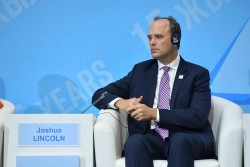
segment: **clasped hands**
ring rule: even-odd
[[[121,110],[122,110],[128,113],[129,114],[131,114],[131,118],[132,117],[139,121],[150,120],[155,120],[157,114],[156,109],[148,107],[147,105],[141,103],[143,98],[143,96],[138,97],[140,98],[121,99],[118,100],[115,104],[115,106]]]

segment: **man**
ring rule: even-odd
[[[209,84],[210,79],[208,70],[200,66],[185,61],[178,53],[181,37],[181,29],[179,23],[171,16],[169,17],[156,17],[149,30],[148,36],[151,52],[153,59],[136,64],[127,76],[96,91],[93,96],[93,101],[99,98],[103,92],[107,91],[109,95],[95,105],[98,108],[114,108],[128,113],[128,126],[129,136],[125,144],[124,148],[126,163],[126,167],[153,167],[153,160],[158,159],[164,159],[168,160],[168,167],[194,167],[194,159],[216,158],[214,151],[214,139],[210,124],[208,120],[211,104],[211,96]]]

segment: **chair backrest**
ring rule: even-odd
[[[211,124],[213,133],[214,135],[216,147],[215,149],[217,156],[218,154],[218,147],[219,139],[221,131],[221,126],[226,126],[226,124],[229,124],[233,122],[231,121],[235,121],[242,120],[242,111],[240,107],[234,103],[223,98],[212,96],[211,101],[211,108],[209,116],[209,118],[208,118]]]

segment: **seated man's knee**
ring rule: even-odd
[[[143,143],[143,135],[139,134],[134,134],[136,135],[133,135],[129,137],[128,138],[125,144],[125,150],[128,149],[135,149],[136,147],[140,147]]]
[[[169,145],[170,149],[179,150],[183,150],[185,148],[190,148],[192,147],[190,142],[189,141],[189,136],[179,133],[181,134],[174,134],[169,140]]]

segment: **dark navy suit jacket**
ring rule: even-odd
[[[209,84],[210,79],[208,70],[202,67],[186,61],[181,57],[179,66],[177,70],[171,97],[170,106],[170,110],[164,109],[159,109],[160,120],[158,124],[162,127],[168,128],[170,132],[170,136],[175,133],[181,132],[192,133],[201,137],[204,143],[204,147],[210,147],[214,141],[210,123],[209,124],[208,117],[211,106],[211,94]],[[95,104],[96,108],[103,109],[107,108],[107,104],[117,97],[120,97],[125,99],[143,96],[143,100],[142,103],[152,108],[155,95],[157,81],[158,67],[157,60],[153,59],[136,64],[133,68],[125,77],[98,90],[94,93],[92,101],[97,100],[103,92],[107,91],[110,93],[107,97]],[[150,129],[150,121],[138,121],[128,115],[128,126],[129,136],[137,133],[144,134]]]

